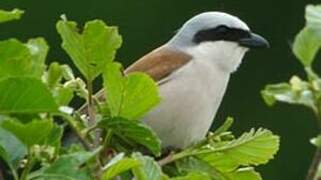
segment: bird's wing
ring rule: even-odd
[[[187,64],[193,58],[187,54],[177,50],[173,50],[165,46],[163,46],[146,55],[141,58],[130,66],[125,70],[124,74],[127,75],[133,72],[143,72],[147,74],[152,78],[159,84],[161,84],[168,81],[167,77],[181,67]],[[105,101],[105,94],[103,89],[95,94],[95,97],[100,101]],[[86,109],[87,103],[80,108],[80,112],[86,112],[87,107]]]
[[[144,56],[140,59],[134,63],[125,70],[125,74],[129,74],[132,72],[143,72],[147,74],[154,79],[154,81],[158,82],[159,83],[163,82],[164,79],[181,67],[188,63],[192,58],[191,56],[185,53],[175,50],[170,49],[164,46],[159,48]]]

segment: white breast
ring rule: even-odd
[[[170,147],[183,148],[199,141],[204,138],[210,127],[225,92],[229,77],[229,73],[220,70],[210,62],[198,59],[194,59],[181,69],[170,76],[170,80],[160,86],[160,92],[162,100],[159,106],[145,117],[145,122],[152,127],[162,140],[162,147]]]

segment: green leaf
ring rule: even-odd
[[[181,177],[177,177],[169,179],[171,180],[211,180],[212,178],[205,173],[199,172],[191,172],[193,173],[189,173],[188,175]]]
[[[56,62],[54,62],[50,64],[48,70],[46,80],[47,83],[50,88],[53,88],[57,86],[61,80],[63,76],[62,71],[63,73],[62,67]]]
[[[63,127],[61,127],[55,124],[53,124],[53,126],[51,130],[49,135],[48,136],[45,140],[44,144],[52,146],[56,148],[56,152],[59,152],[59,148],[61,147],[61,142],[63,134]]]
[[[261,180],[261,177],[259,173],[255,172],[253,168],[249,167],[244,168],[236,169],[233,171],[225,172],[221,172],[216,169],[203,160],[198,159],[194,157],[188,157],[181,160],[177,161],[176,162],[176,166],[182,174],[200,173],[206,176],[206,178],[209,178],[217,180]],[[185,177],[178,177],[181,178],[187,178]]]
[[[70,80],[74,80],[75,78],[75,77],[71,68],[71,67],[65,64],[63,65],[61,65],[63,77],[67,80],[70,81]]]
[[[111,119],[104,119],[99,123],[99,127],[100,126],[113,131],[116,135],[132,142],[135,142],[144,146],[148,148],[153,154],[157,156],[160,155],[161,148],[160,141],[156,134],[147,126],[137,121],[132,121],[121,118],[113,118]]]
[[[204,161],[198,158],[192,156],[188,157],[187,157],[174,162],[176,167],[180,173],[181,174],[187,174],[193,172],[199,172],[206,173],[213,179],[222,179],[223,177],[223,175],[217,170],[207,162]]]
[[[116,176],[131,169],[140,165],[139,161],[131,158],[124,158],[122,153],[112,159],[107,165],[105,168],[106,168],[106,170],[103,174],[103,180],[107,180],[112,179]]]
[[[320,148],[321,146],[321,135],[318,135],[318,136],[311,139],[310,142],[310,143],[314,145],[318,148]]]
[[[132,158],[137,160],[139,161],[141,165],[139,167],[133,168],[133,172],[135,177],[140,180],[152,180],[150,179],[157,180],[161,180],[162,178],[162,172],[160,167],[156,161],[152,158],[147,156],[144,156],[139,153],[134,153],[132,156]]]
[[[30,39],[27,43],[26,45],[29,49],[29,51],[31,55],[32,61],[31,60],[32,71],[35,76],[39,77],[42,75],[45,68],[45,61],[49,50],[49,46],[48,46],[46,41],[42,38],[38,38],[34,39]]]
[[[50,92],[47,87],[43,84],[41,80],[34,78],[13,77],[15,78],[10,78],[0,81],[0,113],[29,113],[52,112],[56,112],[58,108],[56,103]]]
[[[23,43],[15,39],[11,39],[3,41],[0,41],[0,78],[4,78],[14,76],[31,76],[36,77],[40,79],[43,73],[44,69],[44,63],[48,50],[48,46],[45,41],[45,40],[41,38],[36,38],[38,39],[33,39],[29,40],[27,44],[23,44]]]
[[[30,147],[33,145],[38,144],[44,144],[45,141],[51,133],[51,131],[53,127],[53,122],[50,120],[34,120],[28,123],[24,124],[16,120],[6,120],[1,122],[1,127],[7,130],[13,134],[23,143],[27,146]]]
[[[39,175],[36,179],[41,180],[39,179],[54,180],[58,179],[67,180],[88,180],[92,179],[89,173],[86,169],[81,167],[81,165],[82,165],[88,161],[93,158],[97,151],[92,151],[94,152],[78,152],[70,154],[64,155],[63,155],[48,167],[43,168],[42,171],[41,175]]]
[[[56,88],[58,89],[54,92],[54,96],[56,100],[57,104],[59,104],[61,106],[66,106],[70,103],[74,96],[74,92],[72,88],[70,87],[59,87],[61,88]]]
[[[11,167],[17,169],[20,161],[27,153],[27,149],[25,145],[18,139],[15,136],[15,135],[8,131],[0,127],[0,157]]]
[[[225,174],[227,175],[225,176],[227,176],[229,180],[262,180],[262,178],[259,173],[255,172],[253,168],[249,167],[247,168],[241,168],[233,172]]]
[[[240,166],[256,165],[265,164],[274,157],[279,148],[279,136],[273,135],[271,131],[264,129],[258,129],[256,132],[253,128],[250,132],[245,133],[237,139],[230,141],[229,142],[211,146],[212,145],[206,145],[197,153],[200,158],[209,163],[216,168],[223,172],[231,171]]]
[[[312,92],[309,88],[309,84],[307,82],[301,81],[298,77],[294,76],[291,80],[291,84],[285,83],[276,84],[272,85],[267,85],[264,90],[261,91],[262,96],[266,103],[271,106],[275,104],[276,101],[285,102],[285,103],[294,104],[299,104],[304,105],[308,107],[315,108],[314,105],[314,97]]]
[[[306,6],[306,12],[305,16],[307,23],[307,27],[308,27],[317,32],[319,31],[319,32],[321,36],[321,5],[310,5]]]
[[[90,21],[85,24],[84,30],[82,34],[78,33],[77,25],[75,22],[64,20],[59,20],[56,26],[59,33],[63,41],[62,46],[71,58],[81,73],[85,76],[87,80],[91,81],[95,79],[105,68],[107,63],[113,61],[115,56],[116,50],[121,46],[122,40],[120,36],[116,27],[111,27],[106,25],[103,21],[97,20]]]
[[[300,32],[296,37],[293,46],[293,52],[300,61],[304,66],[311,66],[312,63],[315,57],[321,46],[321,36],[317,36],[315,32],[308,28],[304,28],[304,29],[300,31]]]
[[[222,126],[221,126],[215,130],[211,136],[217,136],[221,134],[222,133],[226,132],[232,125],[234,121],[234,118],[230,117],[228,117]]]
[[[123,76],[120,70],[121,69],[121,65],[117,63],[109,63],[103,75],[104,79],[104,86],[106,94],[108,106],[112,117],[120,116],[130,120],[135,119],[141,118],[144,114],[150,110],[158,104],[160,100],[158,93],[158,89],[156,84],[148,75],[141,73],[132,73],[127,76]]]
[[[33,72],[32,57],[29,51],[28,47],[19,41],[14,39],[10,39],[5,41],[0,41],[0,76],[1,78],[5,78],[11,76],[35,76],[35,73]]]
[[[50,65],[47,72],[43,78],[46,83],[49,87],[56,101],[59,106],[66,106],[70,103],[74,96],[74,92],[77,92],[78,90],[76,79],[75,79],[72,71],[68,65],[61,65],[56,62],[54,62],[50,64]],[[64,82],[63,84],[61,83]]]
[[[17,20],[21,18],[21,17],[24,13],[25,12],[19,9],[14,9],[10,11],[0,10],[0,23],[6,22],[8,21]]]

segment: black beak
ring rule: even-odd
[[[240,39],[239,41],[239,45],[249,48],[268,48],[270,47],[269,43],[266,39],[261,36],[254,33],[251,33],[249,37]]]

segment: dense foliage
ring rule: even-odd
[[[63,15],[57,23],[56,28],[62,39],[62,46],[84,78],[75,77],[72,70],[68,65],[55,62],[46,65],[45,62],[49,47],[43,38],[33,38],[26,42],[22,42],[16,39],[0,40],[0,153],[1,163],[0,176],[17,180],[31,179],[35,180],[46,179],[76,180],[97,179],[123,179],[156,180],[161,179],[186,180],[190,179],[241,180],[261,180],[260,174],[254,170],[254,166],[264,164],[273,158],[279,147],[279,138],[270,131],[262,128],[252,129],[236,138],[229,129],[233,122],[233,118],[228,118],[224,124],[214,132],[210,132],[207,138],[198,144],[178,152],[173,152],[170,156],[162,158],[161,142],[153,130],[139,120],[160,102],[157,85],[148,75],[141,73],[123,74],[121,64],[114,61],[117,50],[122,45],[122,39],[118,32],[117,27],[108,26],[101,20],[88,21],[80,31],[76,22],[70,21]],[[107,91],[106,100],[97,99],[93,94],[93,81],[99,76],[103,76],[103,86]],[[88,102],[88,117],[82,114],[69,103],[74,98],[82,98]],[[0,11],[0,22],[19,19],[23,12],[19,10]],[[67,135],[70,130],[77,136],[76,140],[63,139],[63,135]]]

